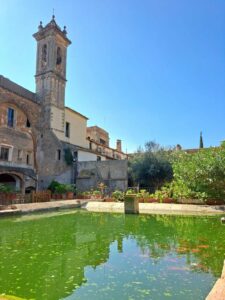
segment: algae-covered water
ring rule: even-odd
[[[74,211],[72,212],[33,215],[10,218],[1,218],[0,223],[0,294],[16,296],[24,299],[51,300],[66,299],[64,300],[87,299],[97,300],[106,299],[150,299],[157,300],[166,299],[199,300],[204,299],[221,273],[225,252],[225,226],[220,224],[220,217],[187,217],[160,215],[154,216],[141,215],[137,216],[131,215],[99,213],[91,213],[83,211]]]

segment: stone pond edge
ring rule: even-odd
[[[38,203],[18,204],[14,205],[15,209],[4,210],[0,211],[0,216],[27,214],[28,213],[56,211],[59,210],[79,208],[94,212],[105,212],[120,213],[124,213],[124,203],[120,202],[100,202],[91,200],[64,200],[60,201],[54,201]],[[179,204],[151,203],[139,203],[139,210],[140,214],[157,214],[196,215],[225,215],[225,205],[210,206],[206,205]]]

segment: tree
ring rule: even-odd
[[[159,188],[166,182],[172,180],[173,175],[172,168],[171,164],[169,160],[169,152],[167,151],[161,146],[153,141],[150,141],[145,144],[145,149],[141,151],[140,150],[130,159],[129,164],[129,182],[135,184],[139,184],[140,187],[149,188],[152,192]]]
[[[204,149],[195,153],[190,154],[183,152],[177,153],[173,164],[174,178],[173,185],[179,187],[177,186],[182,186],[183,191],[186,187],[191,192],[201,195],[204,192],[205,198],[218,199],[225,199],[225,147],[219,147],[217,148],[212,148]]]
[[[200,149],[204,148],[203,140],[202,133],[201,131],[200,133],[200,142],[199,147]]]

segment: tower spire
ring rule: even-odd
[[[35,74],[36,82],[36,92],[46,103],[53,104],[56,106],[61,108],[64,107],[65,88],[66,82],[66,68],[67,48],[72,42],[67,38],[65,27],[63,30],[56,24],[55,17],[54,13],[51,20],[48,24],[44,26],[40,23],[39,27],[37,32],[33,35],[37,42],[37,52],[36,75]]]

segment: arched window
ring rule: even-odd
[[[62,57],[61,48],[59,47],[57,47],[57,51],[56,62],[57,65],[60,65],[62,61]]]
[[[42,48],[42,62],[46,63],[47,61],[47,44],[44,44]]]

